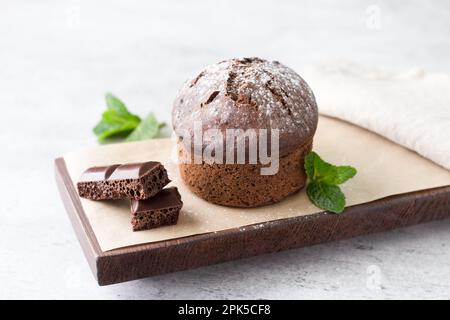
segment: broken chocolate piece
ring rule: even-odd
[[[145,230],[154,228],[165,225],[172,225],[177,223],[180,210],[183,204],[181,197],[176,187],[171,187],[162,190],[158,193],[153,198],[144,200],[131,200],[131,208],[132,218],[131,223],[134,231]]]
[[[81,176],[77,184],[79,196],[94,200],[119,199],[146,199],[155,195],[165,186],[170,182],[165,169],[160,162],[153,162],[137,163],[97,167],[93,167],[86,170]]]

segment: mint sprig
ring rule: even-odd
[[[153,138],[158,135],[161,124],[158,123],[154,115],[151,113],[142,121],[140,117],[128,111],[127,107],[120,99],[109,93],[105,95],[107,110],[103,112],[101,121],[94,127],[93,132],[97,135],[100,142],[105,142],[109,139],[114,138],[124,138],[128,137],[126,141],[134,141]]]
[[[163,123],[158,123],[157,119],[153,113],[149,113],[147,116],[127,138],[126,141],[136,141],[155,138],[158,134],[161,127],[166,125]]]
[[[344,210],[346,202],[345,196],[338,185],[342,184],[356,175],[357,171],[356,169],[350,166],[336,166],[329,163],[320,158],[318,154],[314,152],[310,152],[305,158],[304,166],[309,182],[306,191],[309,198],[317,207],[335,213],[340,213]]]

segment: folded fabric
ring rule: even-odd
[[[415,151],[421,155],[450,170],[450,74],[427,73],[419,68],[412,68],[404,70],[396,70],[363,66],[348,62],[339,61],[308,68],[302,73],[314,92],[318,103],[320,113],[345,120],[377,133],[405,147]]]

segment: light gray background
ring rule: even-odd
[[[433,71],[450,71],[450,1],[153,1],[9,1],[0,2],[0,141],[1,145],[0,194],[0,298],[157,298],[409,298],[450,298],[450,220],[296,250],[273,254],[106,287],[98,287],[92,276],[57,193],[53,176],[53,159],[68,151],[97,144],[91,130],[104,108],[103,95],[108,90],[124,99],[133,111],[142,115],[153,110],[160,119],[170,122],[171,102],[180,84],[204,66],[226,58],[238,56],[257,56],[278,60],[301,72],[304,66],[337,57],[372,64],[398,66],[420,66]]]

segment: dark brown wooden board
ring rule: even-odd
[[[348,207],[343,214],[338,215],[328,214],[324,212],[315,214],[271,221],[262,224],[258,224],[258,228],[239,228],[134,246],[102,252],[95,235],[83,210],[80,200],[69,175],[63,158],[57,158],[55,162],[56,180],[64,205],[88,262],[99,285],[107,285],[165,273],[179,271],[267,253],[308,246],[417,224],[450,217],[450,186],[431,189],[387,197],[382,199],[359,205]]]

